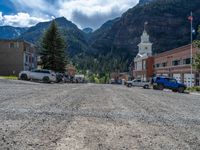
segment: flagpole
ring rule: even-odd
[[[190,83],[190,87],[192,87],[192,83],[193,71],[193,65],[192,67],[193,59],[193,14],[191,11],[191,72]]]

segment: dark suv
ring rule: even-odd
[[[176,79],[163,76],[158,76],[160,77],[154,77],[152,80],[153,88],[157,90],[170,89],[174,92],[184,93],[185,89],[186,89],[186,85],[182,84],[183,83],[178,83]]]

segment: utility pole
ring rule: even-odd
[[[193,14],[192,11],[190,16],[191,28],[191,61],[190,59],[191,63],[191,71],[190,74],[191,72],[190,83],[190,87],[192,87],[193,75],[193,65],[192,67],[193,61]]]

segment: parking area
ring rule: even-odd
[[[126,86],[114,85],[80,84],[44,84],[31,82],[15,81],[0,79],[0,150],[10,149],[25,150],[33,149],[42,150],[46,149],[51,150],[123,150],[145,149],[147,150],[154,149],[179,149],[183,150],[194,149],[200,149],[200,95],[195,95],[174,93],[170,91],[160,91],[149,89],[144,89],[135,87],[131,88],[127,88]]]

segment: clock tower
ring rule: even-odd
[[[149,36],[146,30],[146,28],[145,26],[143,33],[141,37],[141,41],[138,45],[139,50],[138,54],[142,55],[145,54],[148,56],[151,56],[152,54],[152,44],[149,39]]]
[[[137,79],[140,79],[144,81],[149,81],[151,76],[153,75],[153,64],[154,58],[152,56],[152,47],[153,43],[150,42],[150,39],[148,34],[146,30],[147,22],[145,22],[144,29],[144,30],[141,36],[141,41],[138,45],[139,51],[137,55],[134,59],[134,64],[133,77]]]

